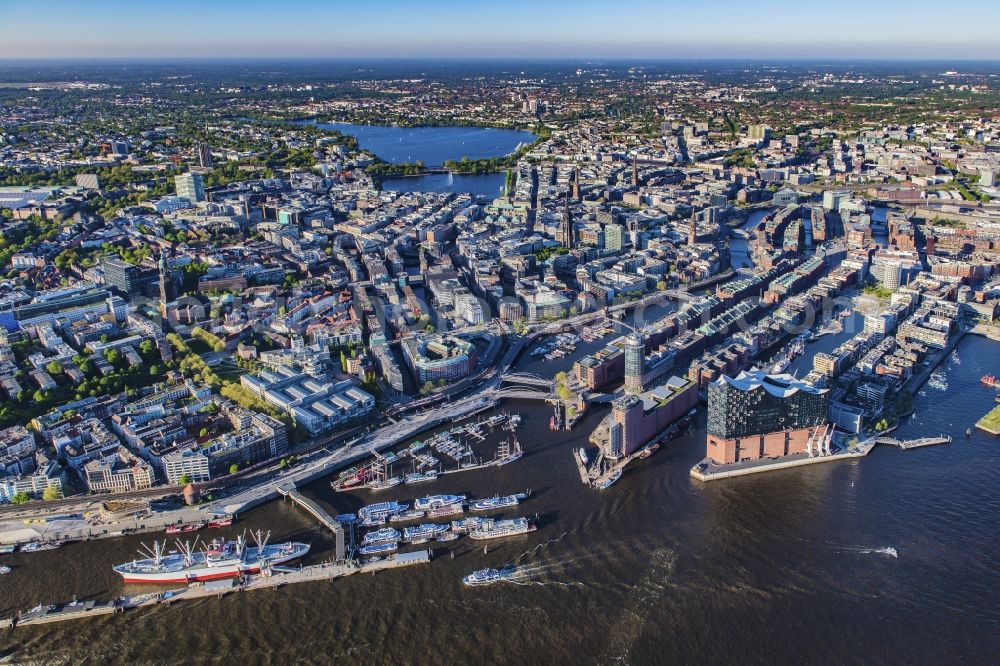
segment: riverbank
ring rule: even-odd
[[[976,422],[976,427],[992,435],[1000,435],[1000,406],[997,406]]]

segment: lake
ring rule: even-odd
[[[448,160],[479,159],[504,156],[514,152],[523,144],[531,144],[537,137],[529,131],[497,128],[456,126],[430,127],[411,127],[368,125],[345,123],[317,123],[313,121],[298,121],[298,124],[314,124],[320,128],[334,130],[357,138],[360,146],[388,163],[411,163],[419,161],[431,166],[439,166]],[[404,191],[463,192],[493,196],[498,194],[504,179],[504,174],[468,175],[456,175],[450,179],[447,174],[435,174],[431,176],[387,179],[383,189]]]
[[[384,161],[392,163],[409,163],[421,161],[428,165],[440,165],[448,159],[458,160],[464,157],[479,159],[501,156],[514,152],[520,144],[531,144],[537,137],[529,131],[496,128],[456,126],[434,127],[411,127],[364,125],[345,123],[315,123],[317,127],[334,130],[356,137],[361,147],[372,152]]]

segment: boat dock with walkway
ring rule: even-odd
[[[336,542],[336,561],[345,560],[346,550],[343,526],[331,516],[316,502],[304,496],[291,484],[285,484],[277,487],[278,492],[308,512],[322,524],[334,533]]]
[[[432,554],[428,549],[398,554],[384,559],[363,564],[351,560],[341,563],[327,563],[298,568],[277,567],[268,573],[196,584],[175,590],[125,597],[110,601],[89,600],[39,606],[15,617],[0,620],[0,628],[7,628],[72,620],[123,612],[134,609],[211,597],[217,597],[236,592],[277,588],[289,584],[326,581],[357,573],[377,573],[384,570],[406,567],[430,562]]]

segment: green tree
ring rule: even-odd
[[[22,504],[27,503],[31,499],[28,493],[22,491],[17,493],[10,499],[13,504]]]
[[[178,481],[179,485],[186,486],[191,482],[191,477],[186,474],[179,476]]]
[[[43,500],[50,501],[60,499],[62,496],[62,492],[58,487],[54,486],[47,486],[43,492]]]
[[[229,473],[231,474],[235,474],[237,473],[239,469],[239,465],[237,463],[233,463],[229,468]]]
[[[50,361],[46,367],[46,371],[51,375],[56,376],[62,373],[62,367],[59,363],[55,361]]]

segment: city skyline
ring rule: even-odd
[[[34,27],[8,35],[0,47],[0,59],[65,58],[241,58],[383,58],[406,57],[465,58],[604,58],[895,59],[1000,60],[1000,46],[991,31],[1000,21],[1000,6],[980,0],[963,4],[967,17],[960,33],[942,34],[939,20],[940,6],[926,1],[870,3],[848,0],[839,4],[836,14],[819,7],[796,6],[794,15],[769,12],[766,7],[726,0],[714,2],[709,6],[639,1],[609,11],[605,5],[588,0],[570,5],[513,0],[501,8],[442,0],[417,5],[393,1],[380,3],[377,15],[362,6],[306,1],[297,4],[294,12],[276,12],[273,6],[255,0],[239,3],[226,0],[209,5],[182,0],[172,3],[167,12],[153,12],[147,6],[115,1],[86,6],[59,2],[58,11],[19,0],[0,6],[0,23]]]

